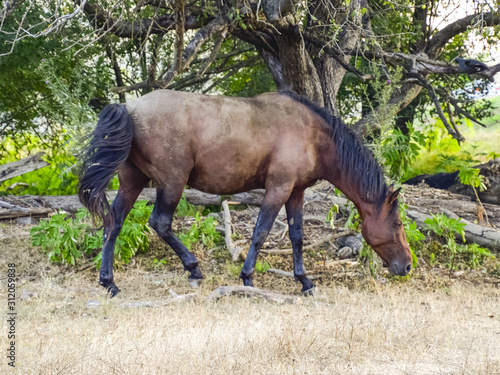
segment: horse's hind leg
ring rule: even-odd
[[[135,165],[128,161],[120,168],[118,175],[120,183],[120,187],[111,207],[114,217],[114,221],[111,227],[104,227],[104,234],[102,256],[99,283],[104,287],[114,296],[120,291],[114,282],[113,275],[113,266],[115,242],[121,230],[125,219],[132,208],[137,198],[149,180]]]
[[[285,205],[287,214],[287,218],[289,226],[289,235],[292,245],[293,250],[294,272],[295,279],[301,282],[303,286],[301,291],[306,294],[312,294],[312,291],[315,286],[309,279],[307,279],[303,261],[303,253],[302,249],[303,245],[303,215],[304,191],[297,191],[292,193]]]
[[[180,184],[174,188],[161,188],[157,188],[157,196],[154,209],[149,219],[149,224],[158,234],[174,251],[179,257],[183,265],[185,270],[190,271],[189,281],[194,285],[198,283],[203,277],[199,268],[197,259],[175,235],[172,230],[172,222],[174,213],[182,194],[184,184]]]
[[[253,286],[252,277],[259,252],[263,244],[271,229],[277,215],[279,211],[288,198],[290,193],[290,190],[279,188],[275,189],[267,189],[259,214],[252,238],[252,242],[246,259],[243,266],[240,276],[245,286]]]

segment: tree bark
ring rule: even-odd
[[[284,81],[290,88],[299,94],[308,98],[320,106],[324,106],[323,96],[319,77],[311,58],[307,52],[303,38],[298,27],[294,22],[292,16],[287,17],[279,20],[277,27],[279,31],[274,34],[278,47],[279,61],[280,59]]]

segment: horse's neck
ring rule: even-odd
[[[346,171],[342,171],[338,168],[338,164],[335,159],[335,155],[331,155],[324,169],[328,171],[326,178],[326,180],[333,184],[337,188],[353,203],[362,217],[367,213],[370,212],[370,203],[364,202],[359,191],[359,184],[353,183],[349,183],[349,181],[355,181],[356,177],[350,179],[348,174],[353,172],[348,170]]]

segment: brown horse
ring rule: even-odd
[[[382,171],[372,154],[340,120],[307,100],[290,91],[264,94],[251,98],[235,98],[159,90],[122,105],[113,104],[103,110],[91,140],[85,150],[81,175],[79,197],[84,206],[104,221],[104,240],[99,283],[114,295],[119,291],[113,280],[113,259],[115,242],[124,221],[141,191],[151,179],[158,185],[156,202],[149,223],[177,254],[193,281],[202,278],[197,259],[172,232],[173,215],[186,184],[208,193],[228,195],[264,187],[266,192],[254,231],[250,248],[240,276],[245,286],[252,286],[252,277],[259,251],[281,207],[285,204],[293,253],[295,279],[303,284],[302,292],[310,292],[315,285],[306,278],[302,255],[304,190],[323,178],[342,191],[354,204],[360,213],[364,238],[388,265],[392,274],[405,275],[411,270],[411,255],[399,213],[397,196],[399,191],[386,186]],[[118,193],[110,210],[105,194],[105,188],[117,170],[120,183]]]

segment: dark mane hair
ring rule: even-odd
[[[322,118],[329,126],[328,132],[335,143],[336,149],[337,161],[341,175],[341,178],[346,179],[351,186],[359,188],[359,193],[364,202],[376,202],[379,206],[383,203],[388,193],[388,188],[385,182],[382,169],[372,153],[358,138],[353,131],[346,127],[339,118],[332,115],[326,108],[322,108],[291,90],[282,90],[278,93],[289,97],[298,102],[306,106]]]

